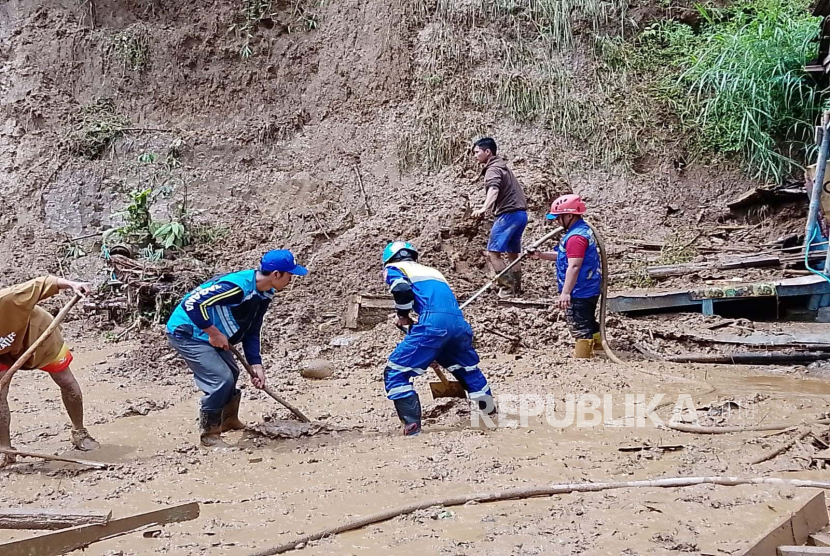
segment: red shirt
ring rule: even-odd
[[[586,238],[578,235],[574,235],[568,239],[565,246],[567,258],[570,259],[584,259],[589,243]]]

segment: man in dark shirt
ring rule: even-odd
[[[200,442],[204,447],[222,447],[221,432],[244,428],[238,416],[241,393],[236,387],[239,370],[232,354],[228,349],[230,344],[242,343],[245,356],[252,369],[251,379],[254,386],[261,389],[266,384],[260,352],[260,332],[265,314],[276,292],[287,287],[293,275],[306,276],[307,270],[295,262],[293,254],[287,250],[273,250],[263,255],[258,269],[241,271],[225,275],[201,285],[186,296],[175,309],[167,323],[167,333],[170,344],[182,356],[193,373],[196,384],[205,394],[201,401],[200,422]]]
[[[497,155],[497,145],[491,137],[478,139],[474,146],[474,156],[483,167],[486,196],[484,205],[472,213],[473,218],[481,218],[491,207],[496,217],[491,232],[485,256],[494,273],[498,274],[504,270],[507,265],[501,255],[505,254],[509,262],[514,261],[522,251],[521,244],[522,236],[527,223],[527,200],[520,184],[503,159]],[[520,265],[516,265],[508,275],[502,278],[500,286],[511,289],[514,294],[521,294],[521,272]]]

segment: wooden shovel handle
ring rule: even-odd
[[[66,304],[46,329],[29,347],[6,372],[0,381],[0,391],[3,391],[11,381],[13,374],[19,370],[31,356],[63,321],[69,312],[82,297],[80,294],[75,294],[71,300]]]
[[[267,386],[262,388],[266,394],[289,410],[304,423],[308,423],[312,421],[297,408],[283,398]],[[229,349],[239,361],[250,375],[254,374],[251,366],[235,346],[229,344]]]

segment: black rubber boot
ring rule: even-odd
[[[202,410],[200,413],[200,442],[203,447],[210,448],[219,448],[228,446],[221,439],[222,411],[208,411]]]
[[[221,432],[225,432],[235,430],[242,430],[245,428],[245,424],[239,420],[238,415],[241,398],[241,391],[236,389],[234,395],[222,411],[222,415]]]
[[[393,402],[399,417],[404,427],[403,432],[404,436],[417,436],[421,431],[421,423],[422,411],[418,395],[416,394],[392,401]]]

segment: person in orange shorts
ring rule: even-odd
[[[54,318],[36,303],[55,295],[59,290],[70,289],[83,296],[90,292],[90,284],[67,280],[52,276],[45,276],[17,285],[0,289],[0,378],[48,327]],[[99,443],[93,439],[84,426],[83,417],[83,397],[80,387],[70,369],[72,356],[58,328],[37,349],[25,363],[22,369],[40,369],[46,372],[61,389],[63,402],[72,424],[71,442],[78,449],[86,451],[100,448]],[[10,437],[10,414],[7,397],[8,385],[0,394],[0,448],[12,449]],[[15,462],[14,456],[0,453],[0,468]]]

